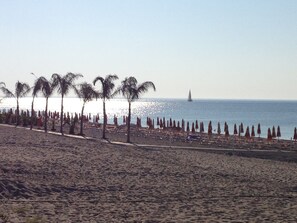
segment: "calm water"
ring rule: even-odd
[[[182,117],[186,121],[193,122],[196,120],[204,122],[206,128],[210,119],[213,124],[213,129],[216,129],[217,123],[220,122],[222,127],[225,121],[229,124],[229,131],[233,134],[233,125],[243,123],[245,128],[253,125],[256,127],[260,122],[262,130],[262,137],[266,137],[268,127],[277,126],[281,127],[282,138],[289,139],[293,136],[293,131],[297,124],[297,101],[264,101],[242,100],[196,100],[189,102],[183,99],[143,99],[132,103],[132,122],[137,116],[142,118],[142,124],[145,125],[147,115],[152,118],[163,117],[167,119],[171,118],[177,121],[181,121]],[[107,111],[110,123],[114,115],[120,117],[128,114],[128,105],[127,101],[120,99],[114,99],[107,102]],[[82,101],[77,98],[66,98],[64,102],[64,110],[72,113],[81,111]],[[90,102],[86,104],[85,113],[94,115],[99,114],[102,119],[102,102],[99,100]],[[49,98],[49,109],[52,111],[60,111],[60,98]],[[8,98],[1,101],[0,108],[4,109],[12,107],[16,107],[16,99]],[[22,98],[20,101],[20,109],[30,109],[32,98]],[[35,98],[35,110],[44,110],[45,102],[45,98]],[[119,120],[121,124],[121,117]]]

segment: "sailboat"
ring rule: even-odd
[[[188,101],[191,102],[192,102],[191,91],[192,90],[189,90]]]

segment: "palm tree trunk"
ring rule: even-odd
[[[127,143],[130,143],[130,130],[131,116],[131,102],[129,102],[128,118],[127,123]]]
[[[63,118],[64,120],[63,111],[63,100],[64,96],[62,94],[61,103],[61,107],[60,122],[60,131],[63,136]]]
[[[48,98],[47,96],[46,101],[45,115],[45,119],[44,128],[45,132],[47,132],[47,127],[48,113]]]
[[[31,121],[30,130],[34,129],[33,128],[33,123],[35,115],[34,108],[34,101],[35,97],[33,95],[33,98],[31,106]]]
[[[17,103],[16,116],[16,126],[20,125],[19,124],[19,102],[17,98]]]
[[[106,139],[106,135],[105,134],[106,130],[106,126],[107,122],[106,124],[107,120],[106,115],[105,100],[103,100],[103,117],[104,115],[103,120],[103,129],[102,138],[105,139]]]
[[[83,116],[85,103],[84,102],[82,107],[81,114],[80,127],[80,135],[83,135]]]

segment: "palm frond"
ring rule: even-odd
[[[78,84],[79,88],[76,88],[76,92],[79,97],[83,99],[84,103],[85,103],[94,99],[95,98],[97,99],[99,97],[99,93],[96,91],[94,89],[92,85],[86,82],[85,82],[83,83],[79,85]]]
[[[3,93],[5,96],[6,97],[16,97],[10,90],[3,86],[0,88]]]
[[[146,92],[151,88],[152,88],[155,90],[156,90],[155,86],[152,81],[148,81],[138,85],[137,83],[138,83],[135,77],[131,76],[132,77],[125,78],[122,82],[120,89],[117,89],[117,92],[121,92],[122,95],[130,102],[140,98],[141,94],[145,93]]]
[[[103,86],[104,80],[104,78],[100,76],[97,76],[93,81],[93,85],[95,86],[98,80],[99,81],[100,81]]]
[[[105,78],[98,76],[94,79],[93,84],[95,85],[97,81],[100,81],[101,83],[100,97],[104,100],[113,98],[114,94],[113,90],[115,86],[114,81],[114,80],[118,79],[118,76],[116,75],[107,75]]]
[[[154,83],[150,81],[147,81],[141,84],[137,87],[137,91],[140,93],[144,93],[146,92],[151,88],[153,88],[154,92],[156,89]]]
[[[22,90],[20,96],[21,97],[23,97],[27,95],[31,90],[30,86],[28,84],[24,83],[23,82]]]

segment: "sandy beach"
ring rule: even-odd
[[[187,141],[184,137],[177,137],[171,134],[151,133],[136,131],[130,139],[139,144],[151,144],[156,146],[142,146],[110,143],[100,140],[97,130],[86,130],[88,136],[97,135],[98,139],[87,139],[79,137],[68,137],[10,126],[0,125],[0,222],[152,222],[297,222],[297,178],[296,145],[292,142],[241,142],[216,138]],[[108,136],[111,140],[125,142],[125,133],[118,130],[114,135],[110,129]],[[254,149],[266,151],[255,153]],[[211,148],[223,149],[218,151]]]

